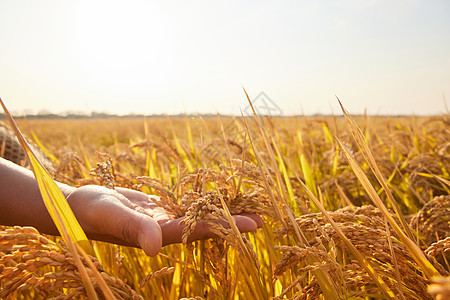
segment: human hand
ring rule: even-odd
[[[148,256],[156,256],[162,247],[170,244],[181,243],[182,233],[184,226],[179,224],[184,218],[176,218],[168,212],[155,204],[152,200],[159,197],[145,194],[135,190],[120,188],[113,190],[103,187],[90,185],[75,189],[67,198],[72,210],[89,238],[128,246],[141,247]],[[233,216],[240,231],[245,232],[253,231],[262,226],[262,219],[254,214],[243,214]],[[202,221],[196,226],[195,231],[190,235],[188,241],[206,239],[215,236],[210,232],[206,222]],[[229,224],[221,220],[222,225],[229,228]]]

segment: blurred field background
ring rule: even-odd
[[[450,116],[444,115],[431,117],[386,117],[358,116],[354,118],[371,151],[359,144],[350,122],[343,117],[306,117],[260,118],[258,123],[254,118],[216,117],[67,119],[17,119],[18,128],[53,159],[51,173],[56,180],[73,185],[102,184],[90,171],[101,160],[96,152],[108,153],[112,158],[116,186],[122,186],[160,195],[164,205],[186,215],[186,222],[192,221],[192,211],[212,214],[205,203],[219,209],[226,220],[227,208],[232,212],[259,212],[265,221],[264,227],[254,234],[240,235],[230,230],[217,239],[165,247],[158,256],[151,258],[138,249],[97,242],[93,242],[102,273],[116,298],[173,299],[187,298],[204,299],[385,299],[431,299],[435,297],[449,297],[450,203]],[[85,297],[86,293],[80,279],[67,273],[68,267],[61,272],[62,264],[70,264],[70,260],[37,264],[44,252],[67,253],[56,243],[49,249],[41,249],[36,241],[28,248],[7,248],[3,239],[2,259],[4,266],[0,276],[0,294],[10,299]],[[20,229],[4,229],[4,235],[18,236]],[[25,265],[35,264],[35,269],[18,268],[21,263]],[[374,170],[374,162],[382,176],[381,182]],[[104,297],[93,280],[100,297]],[[33,258],[25,255],[34,252]]]

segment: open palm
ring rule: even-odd
[[[181,242],[183,226],[178,225],[184,218],[176,218],[170,213],[155,204],[152,200],[158,197],[150,196],[139,191],[122,188],[117,188],[113,190],[98,186],[84,186],[74,190],[67,199],[82,227],[90,239],[94,239],[128,246],[141,247],[147,255],[153,256],[157,254],[163,246]],[[245,232],[253,231],[262,226],[262,221],[259,216],[251,214],[233,216],[240,231]],[[205,222],[200,222],[193,233],[189,236],[189,241],[209,238],[214,236]],[[229,225],[223,222],[224,227]]]

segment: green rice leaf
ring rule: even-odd
[[[176,148],[178,152],[181,156],[189,172],[194,172],[195,170],[186,152],[181,145],[178,140],[174,132],[173,137]]]
[[[187,135],[189,140],[190,150],[192,155],[193,155],[197,152],[196,151],[193,139],[192,132],[189,120],[187,116],[186,117],[186,123]]]
[[[51,160],[55,163],[57,164],[58,163],[58,159],[47,150],[40,141],[33,131],[31,131],[31,134],[35,142],[38,146],[45,154]]]
[[[333,144],[334,142],[333,135],[331,133],[326,123],[324,122],[322,122],[322,127],[325,139],[328,142],[326,143]]]
[[[317,198],[317,191],[314,177],[311,171],[310,165],[309,164],[306,158],[303,154],[300,154],[300,159],[302,170],[305,180],[306,184],[308,187],[314,194]]]

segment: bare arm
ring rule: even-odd
[[[33,174],[30,170],[21,167],[7,160],[0,158],[0,224],[7,225],[33,226],[39,229],[40,231],[48,234],[57,235],[58,231],[51,218],[45,206]],[[70,194],[75,188],[62,184],[58,184],[64,195]]]

